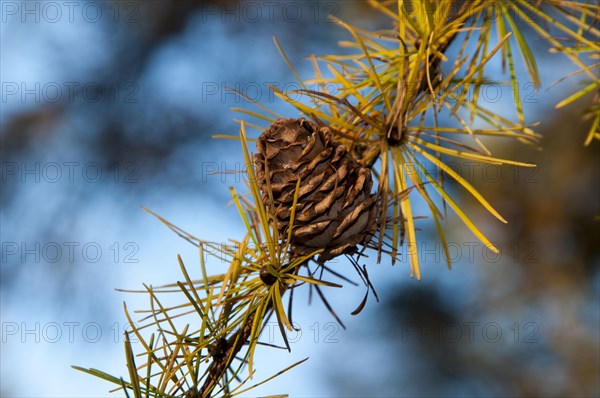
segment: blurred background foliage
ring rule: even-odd
[[[505,148],[506,153],[527,158],[538,165],[537,172],[524,174],[506,167],[502,172],[475,170],[476,181],[483,183],[485,173],[498,182],[483,187],[490,200],[509,221],[508,225],[493,231],[502,256],[483,252],[477,244],[473,246],[473,261],[469,261],[468,246],[461,246],[463,257],[450,273],[450,277],[459,274],[454,281],[445,274],[421,284],[408,287],[389,287],[370,321],[348,331],[352,345],[348,347],[356,361],[343,361],[346,366],[334,367],[332,380],[340,386],[340,396],[368,396],[374,385],[385,386],[378,394],[386,396],[426,397],[437,396],[499,396],[592,397],[599,393],[599,263],[600,230],[592,215],[598,212],[599,155],[597,146],[582,151],[581,142],[573,146],[573,138],[585,135],[586,127],[577,120],[577,112],[546,117],[541,128],[543,151],[532,154],[528,149]],[[387,365],[368,368],[369,387],[353,375],[364,372],[366,362]],[[340,363],[347,353],[330,350]]]
[[[159,284],[179,279],[175,253],[193,257],[194,251],[139,209],[141,203],[179,226],[219,242],[238,235],[242,229],[234,211],[223,206],[229,200],[227,186],[240,183],[233,175],[213,176],[206,172],[242,169],[238,143],[210,140],[212,133],[235,134],[238,129],[228,108],[242,105],[242,99],[224,91],[224,86],[262,87],[260,102],[292,118],[297,113],[269,96],[267,83],[291,84],[295,81],[271,42],[275,33],[303,78],[312,72],[305,55],[337,52],[336,43],[347,35],[325,19],[327,13],[365,28],[377,28],[381,16],[358,1],[275,2],[271,19],[264,2],[251,2],[263,10],[260,19],[242,2],[152,1],[95,2],[104,16],[92,24],[76,12],[72,23],[65,16],[57,23],[9,14],[3,2],[0,63],[3,92],[1,123],[2,188],[0,209],[2,241],[32,247],[38,242],[97,242],[105,253],[97,263],[62,256],[57,262],[3,253],[0,275],[2,322],[30,326],[36,322],[99,322],[107,334],[113,322],[124,322],[119,303],[128,298],[111,291],[115,287],[136,287],[142,282]],[[472,239],[455,218],[446,221],[457,230],[449,239],[459,243],[453,271],[446,271],[431,223],[421,223],[428,252],[421,254],[423,282],[409,281],[407,264],[373,266],[370,272],[381,299],[379,306],[371,302],[357,318],[349,315],[360,294],[355,288],[335,293],[330,301],[343,313],[349,330],[338,334],[340,344],[309,344],[292,348],[312,360],[261,391],[294,395],[393,396],[597,396],[600,392],[599,300],[600,296],[600,160],[597,141],[583,147],[590,123],[580,122],[579,104],[555,110],[555,104],[581,85],[576,76],[546,92],[545,87],[575,68],[566,60],[548,53],[548,43],[536,39],[535,48],[543,86],[524,106],[530,122],[541,120],[542,152],[520,145],[495,146],[495,155],[538,163],[537,171],[460,166],[472,172],[469,179],[510,223],[500,226],[483,224],[489,237],[502,248],[500,256],[493,255]],[[114,344],[111,337],[94,344],[84,341],[34,342],[31,336],[5,336],[3,327],[1,396],[106,395],[106,385],[68,368],[75,362],[123,374],[122,344]],[[51,162],[97,163],[104,173],[97,183],[85,182],[77,172],[73,183],[64,176],[55,184],[20,172],[25,167],[42,167]],[[64,88],[61,100],[51,102],[45,95],[6,95],[7,82],[30,88],[54,82]],[[135,263],[115,259],[109,247],[116,242],[121,249],[127,241],[136,243]],[[99,85],[102,98],[92,100],[77,88],[92,83]],[[503,89],[496,106],[513,110],[511,90]],[[494,322],[503,334],[496,343],[481,328]],[[331,321],[324,309],[315,305],[305,311],[325,322]],[[455,341],[445,334],[448,325],[458,325],[463,336]],[[462,203],[484,216],[473,201],[465,197]],[[68,83],[78,83],[71,98],[66,89]],[[20,169],[16,175],[7,173],[9,164]],[[35,372],[39,383],[32,383],[28,368]],[[475,330],[473,339],[467,338],[469,324]]]

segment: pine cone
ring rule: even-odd
[[[293,253],[297,255],[306,255],[318,249],[324,249],[318,260],[321,264],[341,254],[356,252],[358,244],[367,244],[373,234],[375,226],[375,196],[371,194],[372,182],[370,169],[362,166],[347,152],[345,146],[333,140],[329,127],[317,127],[313,122],[302,119],[278,119],[262,133],[257,143],[257,153],[254,158],[257,178],[263,201],[274,210],[278,222],[280,235],[286,238],[297,180],[301,179],[293,229],[290,242]],[[267,170],[274,203],[270,203],[266,182]]]

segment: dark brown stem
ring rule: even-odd
[[[208,398],[216,387],[231,364],[233,360],[240,351],[244,344],[249,340],[254,324],[257,308],[248,318],[243,327],[227,339],[221,343],[221,348],[218,355],[213,355],[213,360],[208,369],[208,374],[206,379],[199,391],[188,391],[185,398]],[[281,295],[283,295],[289,286],[281,286]],[[268,302],[266,311],[272,310],[272,302]],[[306,263],[303,263],[293,271],[298,273],[298,269]],[[274,283],[264,283],[271,286]],[[261,279],[266,278],[263,274]]]
[[[242,328],[226,340],[223,352],[218,355],[213,357],[213,361],[209,366],[208,375],[203,385],[198,392],[188,392],[187,396],[190,398],[208,398],[218,384],[230,365],[232,361],[239,352],[244,344],[248,341],[254,324],[255,312],[250,315]]]

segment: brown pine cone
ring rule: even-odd
[[[341,254],[356,252],[358,244],[367,244],[375,230],[375,195],[371,194],[372,182],[370,169],[362,166],[347,152],[345,146],[333,140],[329,127],[318,127],[310,121],[301,119],[278,119],[262,133],[257,142],[257,153],[254,158],[257,178],[264,203],[275,210],[281,236],[286,238],[297,180],[301,179],[294,224],[290,241],[293,254],[306,255],[318,249],[324,249],[318,260],[321,264]],[[274,202],[270,203],[266,182],[267,170]]]

